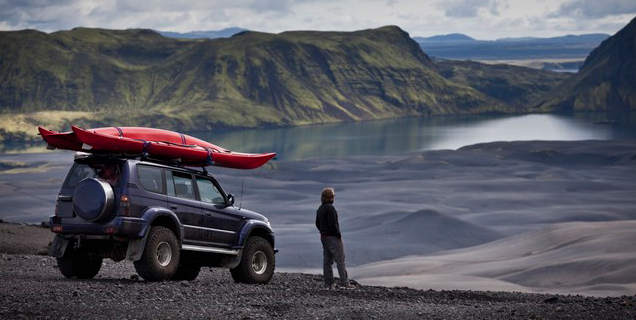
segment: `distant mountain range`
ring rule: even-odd
[[[478,40],[464,34],[458,33],[451,33],[453,34],[442,35],[438,35],[430,37],[413,37],[413,39],[419,43],[448,42],[456,42],[460,41],[469,42],[475,42],[488,43],[497,42],[501,43],[508,42],[524,42],[547,43],[558,43],[562,44],[567,43],[601,42],[611,36],[607,34],[594,34],[572,35],[545,38],[537,37],[502,38],[494,40]]]
[[[551,58],[555,59],[576,58],[583,60],[587,55],[603,41],[607,39],[610,35],[602,34],[570,35],[550,38],[535,38],[531,37],[517,38],[507,38],[489,41],[485,40],[477,40],[462,34],[450,34],[446,35],[429,37],[414,37],[425,52],[431,56],[449,59],[474,60],[534,59],[538,58],[545,59]]]
[[[172,32],[166,31],[156,31],[160,34],[166,37],[186,39],[206,39],[227,38],[241,32],[247,31],[249,30],[241,28],[235,27],[234,27],[216,31],[193,31],[185,33]]]
[[[419,43],[430,42],[469,42],[478,41],[473,38],[463,34],[457,33],[451,33],[453,34],[442,35],[438,35],[430,37],[413,37],[413,39]]]

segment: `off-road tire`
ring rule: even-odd
[[[275,260],[273,248],[269,242],[263,238],[258,236],[253,236],[248,238],[244,247],[241,260],[238,266],[230,270],[232,277],[236,282],[252,284],[267,284],[272,278],[275,266]]]
[[[94,257],[80,251],[69,248],[66,251],[63,257],[57,259],[57,264],[59,269],[63,276],[67,278],[88,279],[94,278],[100,270],[103,259],[100,257]]]
[[[182,280],[190,281],[195,280],[198,276],[201,270],[201,266],[191,262],[187,262],[182,260],[174,275],[172,276],[171,280],[181,281]]]
[[[180,258],[180,252],[177,238],[171,230],[162,226],[152,226],[147,237],[148,237],[140,260],[134,262],[135,269],[140,276],[147,281],[158,281],[170,279],[176,273]]]

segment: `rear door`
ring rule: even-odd
[[[196,193],[193,178],[191,174],[177,171],[166,170],[166,184],[168,199],[168,208],[177,215],[184,228],[184,244],[206,245],[208,236],[205,230],[200,228],[205,222],[199,203],[196,199]]]
[[[138,164],[136,167],[138,181],[142,188],[129,188],[131,212],[141,212],[147,208],[159,204],[163,207],[165,206],[167,201],[165,189],[163,182],[163,169],[159,167],[142,164]]]
[[[227,204],[227,199],[215,181],[206,177],[199,176],[195,176],[196,185],[200,196],[202,213],[205,215],[204,225],[209,231],[207,240],[218,246],[230,246],[235,243],[238,235],[238,231],[244,220],[234,207]]]

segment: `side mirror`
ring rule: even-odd
[[[228,205],[232,206],[234,203],[234,196],[233,194],[229,194],[228,197],[227,201]]]

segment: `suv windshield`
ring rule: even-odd
[[[96,178],[105,181],[114,186],[119,182],[121,173],[121,164],[110,162],[104,163],[76,163],[68,174],[63,186],[65,188],[75,188],[79,182],[87,178]]]

